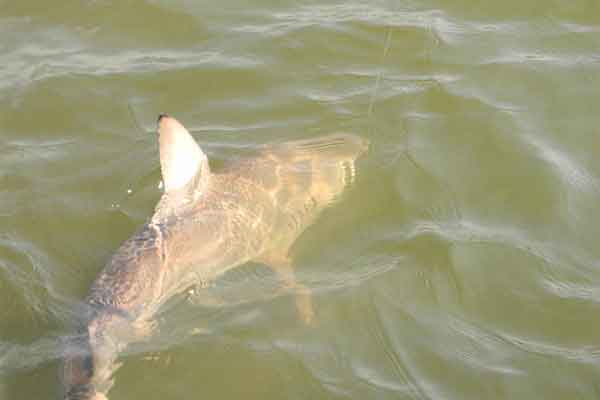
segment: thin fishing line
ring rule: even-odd
[[[143,134],[141,137],[136,140],[145,140],[149,139],[148,133],[139,123],[139,121],[135,113],[131,104],[132,103],[128,101],[127,103],[127,107],[131,118],[134,124]]]
[[[393,31],[391,25],[388,30],[383,52],[380,69],[378,73],[376,78],[374,88],[371,97],[370,103],[368,109],[367,116],[369,117],[372,115],[377,94],[383,74],[382,68],[384,67],[385,59],[389,51],[391,43]]]

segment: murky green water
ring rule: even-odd
[[[149,216],[159,196],[160,174],[154,132],[155,115],[167,110],[188,126],[217,169],[261,144],[350,130],[372,141],[371,152],[357,163],[357,184],[300,239],[294,250],[298,277],[315,292],[316,321],[307,327],[296,316],[291,295],[277,292],[275,276],[258,263],[229,272],[210,289],[222,298],[221,306],[204,302],[201,295],[182,298],[160,316],[157,335],[125,353],[109,399],[591,399],[600,397],[600,211],[600,85],[600,2],[582,0],[479,2],[470,1],[304,2],[248,4],[244,2],[172,1],[65,1],[49,3],[21,0],[0,2],[0,399],[59,399],[58,361],[62,336],[70,334],[81,299],[112,252]]]

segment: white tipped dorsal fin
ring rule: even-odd
[[[207,176],[209,174],[207,158],[193,138],[182,124],[174,118],[162,113],[158,119],[159,148],[161,169],[164,187],[166,193],[183,188],[190,182],[200,173]]]

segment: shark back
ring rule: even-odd
[[[339,133],[313,139],[301,140],[266,146],[260,150],[258,156],[247,159],[232,167],[224,175],[224,185],[231,187],[237,186],[239,191],[255,193],[246,197],[249,203],[255,203],[259,198],[263,204],[268,204],[272,211],[274,221],[267,233],[268,237],[276,239],[271,246],[289,247],[294,240],[318,215],[322,210],[337,200],[340,196],[355,180],[355,160],[368,149],[368,141],[352,134]]]
[[[355,177],[354,161],[368,148],[368,142],[352,134],[336,134],[314,139],[296,141],[262,147],[256,156],[236,163],[220,173],[211,172],[205,155],[189,133],[178,121],[165,115],[160,115],[158,123],[161,168],[165,192],[161,198],[151,219],[120,247],[93,283],[86,301],[90,310],[76,336],[68,343],[63,362],[65,398],[69,400],[105,400],[112,383],[112,374],[118,368],[117,355],[124,347],[146,333],[145,325],[164,301],[197,281],[210,281],[226,271],[249,260],[258,260],[275,252],[286,254],[294,241],[322,210],[336,200]]]

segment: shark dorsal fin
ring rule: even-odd
[[[199,182],[206,182],[210,174],[207,158],[194,139],[182,124],[174,118],[162,113],[158,119],[159,148],[161,169],[163,182],[165,193],[173,192],[183,188],[191,182],[195,180]]]

